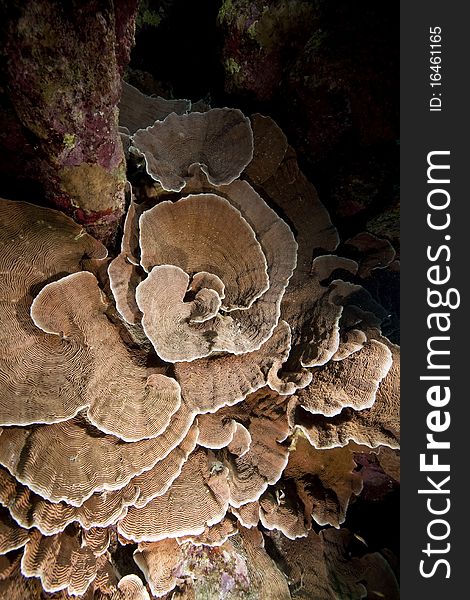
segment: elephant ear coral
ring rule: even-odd
[[[284,563],[287,575],[295,591],[292,597],[298,600],[316,598],[327,600],[335,600],[340,597],[358,600],[368,597],[368,592],[374,592],[375,596],[369,597],[391,598],[398,598],[397,583],[386,560],[377,559],[375,554],[366,554],[361,558],[352,555],[353,535],[347,530],[326,529],[317,534],[312,530],[307,537],[292,541],[279,535],[271,536],[277,550]],[[382,572],[382,578],[374,577],[374,565],[377,570]],[[378,579],[383,580],[378,585]],[[386,596],[382,591],[387,592]]]
[[[13,520],[8,511],[2,508],[0,511],[0,555],[5,555],[12,551],[16,550],[25,546],[29,539],[29,532],[21,527]]]
[[[215,469],[209,456],[203,449],[198,449],[189,457],[180,474],[176,479],[168,492],[155,498],[141,508],[130,509],[127,515],[120,522],[118,528],[122,536],[135,541],[156,541],[193,534],[197,535],[203,532],[206,525],[214,524],[222,520],[228,509],[229,495],[229,488],[226,479],[227,469],[223,467]],[[192,500],[189,507],[187,501],[190,496]]]
[[[133,136],[133,144],[145,157],[148,173],[161,184],[164,190],[178,192],[183,189],[189,176],[189,168],[193,165],[199,165],[211,183],[215,185],[227,184],[237,178],[253,157],[253,137],[249,121],[238,109],[218,108],[201,113],[195,112],[185,115],[170,114],[162,121],[157,121],[151,126],[137,131]]]
[[[0,468],[0,503],[7,508],[11,515],[19,525],[26,529],[36,528],[45,535],[49,535],[61,532],[71,523],[76,522],[86,529],[93,527],[107,527],[116,521],[127,512],[127,507],[135,503],[140,493],[139,489],[132,481],[125,487],[114,492],[94,494],[77,508],[63,501],[59,502],[52,502],[37,494],[14,478],[6,469]]]
[[[110,325],[105,313],[106,307],[95,276],[87,272],[79,272],[46,285],[32,302],[31,317],[38,328],[49,334],[61,337],[65,343],[77,345],[76,353],[83,353],[81,373],[83,390],[81,395],[88,405],[87,416],[90,422],[103,431],[117,436],[126,441],[134,441],[157,436],[164,432],[181,403],[180,387],[175,380],[159,374],[148,375],[144,367],[139,368],[139,357],[131,354],[123,344],[116,330]],[[109,381],[108,371],[116,373],[114,381]]]
[[[48,336],[36,327],[29,313],[34,298],[46,282],[80,271],[82,262],[86,259],[104,259],[107,254],[105,247],[90,236],[78,225],[61,213],[22,202],[0,201],[0,220],[1,305],[0,322],[1,326],[0,359],[1,378],[4,383],[0,401],[0,425],[27,425],[33,423],[52,423],[72,417],[85,405],[83,383],[81,379],[81,354],[75,342],[66,341],[59,336]]]
[[[185,197],[174,203],[168,201],[160,203],[142,215],[140,221],[140,236],[142,252],[141,264],[148,273],[157,265],[172,265],[180,268],[187,273],[195,273],[203,271],[216,275],[223,283],[225,288],[222,304],[223,310],[233,310],[237,308],[248,308],[269,288],[269,280],[266,271],[266,259],[253,231],[240,212],[225,199],[214,194],[200,194]]]
[[[172,361],[188,361],[222,351],[241,355],[257,349],[270,337],[280,317],[280,303],[296,264],[296,243],[289,229],[252,188],[242,181],[230,185],[219,188],[223,196],[205,193],[193,194],[174,203],[164,202],[143,213],[140,220],[141,265],[151,274],[138,285],[136,293],[137,304],[144,315],[144,329],[148,329],[148,337],[160,346],[157,352],[162,358]],[[210,308],[204,306],[202,297],[194,299],[192,304],[186,301],[187,293],[191,291],[190,277],[202,271],[207,272],[219,278],[224,286],[223,297],[214,288],[206,288],[205,303],[209,302]],[[173,338],[178,354],[168,355],[160,347],[162,343]],[[154,303],[159,300],[167,314],[165,318],[157,320],[151,315],[156,313]],[[201,310],[205,319],[195,317]],[[174,288],[174,299],[168,296]]]
[[[166,539],[158,542],[143,542],[139,544],[133,556],[137,565],[144,574],[153,595],[157,597],[162,596],[171,591],[175,588],[177,581],[175,573],[179,565],[183,560],[183,555],[180,549],[179,545],[175,539]]]
[[[400,436],[399,383],[400,364],[399,359],[399,348],[381,336],[380,340],[388,345],[392,355],[392,362],[390,370],[379,385],[373,405],[367,409],[356,411],[346,408],[336,415],[330,418],[320,415],[312,415],[300,406],[297,399],[291,400],[290,409],[290,423],[301,430],[315,447],[320,449],[346,445],[351,441],[374,448],[381,446],[385,446],[398,449]]]
[[[97,557],[106,551],[109,539],[105,532],[104,538],[101,542],[101,547],[94,547],[91,533],[81,532],[71,525],[62,532],[51,536],[43,536],[39,531],[33,532],[25,548],[21,564],[22,573],[27,577],[39,577],[43,588],[47,592],[57,592],[65,589],[69,595],[80,595],[84,593],[97,575]]]
[[[330,525],[339,528],[346,518],[347,509],[350,502],[361,493],[363,486],[361,475],[357,471],[353,450],[350,446],[319,450],[313,447],[303,435],[294,436],[293,447],[289,455],[289,461],[283,475],[286,481],[294,483],[296,494],[300,500],[308,520],[312,518],[320,526]]]
[[[0,201],[2,275],[0,373],[5,388],[0,401],[0,542],[2,553],[0,590],[25,594],[53,593],[64,599],[74,596],[106,600],[145,600],[172,592],[196,596],[207,592],[206,576],[217,573],[210,592],[225,597],[231,590],[264,598],[302,597],[291,584],[300,580],[315,597],[365,597],[364,565],[348,558],[348,534],[327,529],[317,535],[316,526],[339,528],[347,517],[348,506],[360,496],[366,474],[356,463],[373,448],[398,445],[398,386],[399,350],[380,333],[380,318],[386,312],[361,285],[361,278],[393,257],[388,244],[364,236],[349,240],[355,257],[336,255],[339,237],[313,187],[303,175],[284,134],[270,118],[257,115],[248,120],[238,109],[208,109],[204,113],[164,114],[170,108],[187,113],[187,103],[163,103],[124,86],[120,118],[155,184],[143,172],[127,188],[128,209],[119,250],[108,262],[105,248],[62,213],[20,202]],[[370,559],[367,577],[377,586],[371,570],[384,567],[376,557]],[[302,554],[308,554],[314,574],[303,576]],[[276,547],[276,556],[286,556],[281,570],[267,553]],[[361,262],[359,254],[369,248],[368,258]]]
[[[162,120],[169,115],[173,113],[180,114],[184,114],[188,112],[190,108],[190,102],[186,100],[167,100],[161,97],[151,97],[144,94],[136,88],[123,80],[122,85],[121,99],[119,105],[119,122],[120,126],[127,129],[129,135],[133,135],[137,130],[146,128],[158,120]]]
[[[115,596],[116,600],[150,600],[150,596],[142,581],[138,576],[131,574],[123,577],[117,584],[117,593]]]
[[[349,406],[359,411],[373,406],[380,383],[388,373],[392,364],[392,355],[387,346],[373,339],[356,352],[340,361],[332,361],[323,367],[314,369],[312,383],[303,390],[299,390],[298,395],[301,406],[313,414],[321,414],[327,417],[340,413],[342,409]],[[366,371],[369,379],[364,380],[363,375]]]
[[[5,428],[0,436],[0,464],[4,465],[15,478],[36,493],[52,502],[65,502],[73,506],[79,507],[96,492],[112,491],[124,488],[132,478],[150,470],[166,458],[187,435],[194,416],[185,409],[174,422],[172,427],[160,436],[127,444],[116,437],[103,433],[88,423],[84,417],[76,417],[64,423],[26,427]]]

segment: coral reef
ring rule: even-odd
[[[9,598],[147,599],[152,597],[209,599],[398,598],[397,583],[386,553],[368,552],[363,542],[343,528],[349,507],[365,488],[371,495],[376,481],[397,480],[399,433],[399,349],[380,332],[386,312],[363,286],[375,271],[391,269],[395,256],[390,244],[371,235],[357,236],[339,247],[340,238],[315,190],[299,168],[293,149],[273,119],[226,108],[195,111],[189,102],[174,113],[175,104],[142,97],[127,88],[140,101],[123,103],[121,126],[128,145],[129,172],[136,174],[126,186],[128,208],[119,254],[112,255],[79,224],[58,211],[19,201],[0,200],[0,257],[2,277],[0,371],[3,386],[0,415],[0,594]]]

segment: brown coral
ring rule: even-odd
[[[189,174],[189,168],[195,164],[200,165],[211,184],[218,185],[229,183],[237,178],[253,157],[253,142],[252,131],[248,120],[238,109],[222,108],[199,113],[195,112],[179,116],[174,113],[146,128],[138,130],[133,136],[133,143],[144,155],[149,174],[160,183],[166,191],[181,191]]]
[[[0,311],[2,322],[1,376],[5,386],[1,401],[0,487],[3,590],[34,594],[39,588],[52,593],[117,600],[159,597],[177,587],[189,596],[202,582],[192,565],[203,559],[226,570],[215,588],[282,600],[292,597],[288,583],[298,579],[300,552],[310,553],[315,574],[304,578],[309,592],[324,600],[340,592],[364,598],[364,565],[348,560],[344,533],[313,533],[314,523],[338,528],[344,522],[348,506],[362,491],[362,477],[356,469],[355,454],[379,446],[398,446],[398,349],[380,334],[377,306],[360,285],[360,278],[393,258],[389,245],[364,235],[349,241],[359,261],[332,255],[339,238],[311,183],[302,174],[282,132],[271,119],[256,114],[250,122],[239,110],[225,109],[165,116],[167,110],[189,111],[186,103],[167,105],[125,86],[120,118],[156,183],[152,193],[128,187],[129,207],[119,254],[106,266],[104,247],[59,213],[20,202],[0,201],[3,284]],[[116,558],[120,546],[130,549],[149,586],[132,574],[119,579]],[[289,581],[268,556],[261,527],[272,537],[281,555],[288,552]],[[356,253],[370,249],[362,263]],[[394,474],[397,462],[388,456]]]

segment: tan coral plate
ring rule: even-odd
[[[395,574],[386,557],[363,546],[355,556],[354,545],[363,543],[344,527],[350,509],[370,487],[371,473],[364,466],[364,456],[391,488],[399,480],[399,348],[381,333],[382,309],[362,284],[377,268],[387,269],[396,254],[389,242],[367,234],[352,236],[336,255],[340,237],[311,183],[300,170],[285,135],[272,119],[258,114],[249,118],[236,108],[215,108],[193,113],[189,102],[149,97],[125,83],[120,106],[121,130],[129,145],[128,160],[140,163],[140,176],[127,185],[129,204],[118,251],[108,249],[65,214],[30,202],[0,200],[0,597],[7,598],[131,600],[157,598],[292,599],[398,598]]]

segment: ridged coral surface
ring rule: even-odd
[[[130,159],[141,165],[140,185],[128,186],[129,211],[118,256],[107,257],[105,248],[62,213],[21,202],[0,201],[1,244],[0,453],[0,593],[9,598],[66,598],[70,595],[115,600],[160,597],[177,588],[174,598],[366,598],[370,578],[379,597],[396,598],[396,581],[386,560],[373,554],[353,559],[349,550],[353,536],[339,528],[364,485],[357,457],[387,446],[391,465],[399,437],[398,348],[380,334],[383,310],[361,284],[374,268],[386,269],[395,256],[387,244],[364,236],[349,242],[362,261],[334,254],[340,239],[315,190],[298,168],[296,156],[273,120],[256,114],[250,120],[237,110],[216,109],[167,117],[145,124],[151,110],[165,111],[165,103],[153,102],[133,116],[132,103],[126,100],[125,121],[146,126],[129,135]],[[135,572],[124,577],[119,556],[134,554]],[[284,574],[265,549],[266,539],[286,563]],[[387,588],[377,589],[378,569]],[[301,555],[311,562],[304,568]]]

